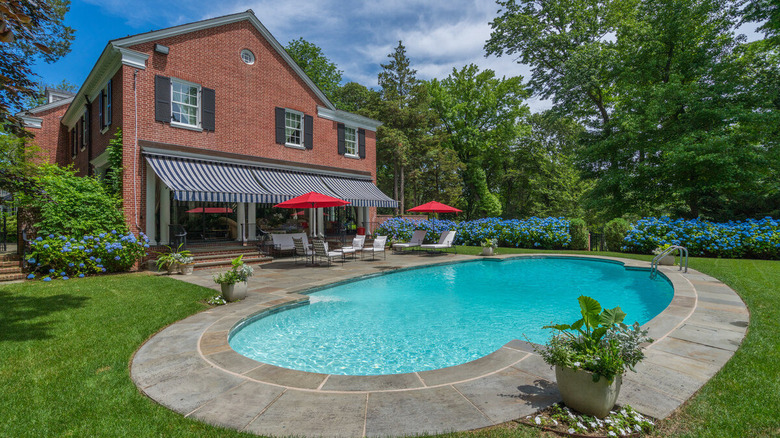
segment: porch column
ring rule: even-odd
[[[318,208],[316,209],[317,213],[317,232],[318,236],[320,234],[324,235],[325,226],[324,225],[324,212],[323,208]]]
[[[364,220],[364,211],[363,207],[355,207],[357,217],[356,220],[356,227],[359,228],[361,227],[365,227]]]
[[[159,244],[170,244],[169,228],[171,211],[170,196],[170,189],[165,184],[161,184],[160,203],[160,233],[158,241]]]
[[[240,201],[237,206],[237,241],[244,241],[246,234],[246,210],[245,208],[246,204]]]
[[[370,208],[368,207],[361,207],[362,215],[363,219],[363,225],[366,231],[366,234],[372,234],[370,219]]]
[[[145,233],[149,239],[149,245],[156,245],[157,239],[155,214],[156,198],[156,175],[147,161],[146,168],[146,214]]]
[[[248,222],[247,226],[249,227],[248,232],[248,240],[253,241],[257,240],[256,233],[256,203],[247,203],[248,213],[248,218],[247,222]]]

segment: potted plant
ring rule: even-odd
[[[659,262],[660,265],[673,266],[675,263],[675,257],[672,252],[671,254],[668,254],[660,259]],[[671,246],[670,244],[665,244],[653,250],[653,254],[657,256],[663,252]]]
[[[494,238],[486,238],[481,242],[482,250],[482,256],[490,256],[494,255],[494,252],[498,245],[498,239]]]
[[[181,243],[175,252],[171,247],[167,246],[168,251],[163,253],[158,253],[157,261],[156,263],[158,270],[167,269],[168,274],[171,275],[175,272],[179,271],[179,265],[184,258],[191,258],[191,251],[181,249],[183,245]]]
[[[188,256],[179,256],[177,261],[179,272],[183,275],[192,275],[195,265],[194,261],[194,257]]]
[[[234,301],[242,299],[246,296],[247,285],[246,280],[253,275],[253,270],[251,266],[245,264],[242,259],[243,255],[240,255],[231,261],[232,266],[230,270],[224,273],[219,274],[213,277],[214,282],[221,285],[222,295],[227,301]]]
[[[622,376],[627,368],[634,371],[634,366],[643,359],[642,344],[653,340],[647,337],[647,331],[640,328],[638,323],[628,326],[622,322],[626,315],[619,307],[602,310],[601,306],[594,298],[580,295],[579,300],[582,318],[572,324],[557,324],[543,327],[557,331],[544,348],[537,350],[546,362],[555,367],[557,384],[564,402],[567,406],[584,414],[602,418],[608,414],[616,402],[622,381]]]

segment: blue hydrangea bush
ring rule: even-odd
[[[557,249],[568,248],[571,242],[571,237],[569,232],[570,222],[564,218],[539,218],[533,217],[525,220],[511,219],[487,218],[468,221],[434,220],[413,220],[402,218],[391,218],[381,224],[374,232],[378,235],[387,235],[392,241],[408,241],[415,230],[423,229],[427,231],[425,243],[435,243],[442,231],[451,230],[456,230],[455,245],[479,246],[486,239],[498,239],[498,246],[509,247],[546,249]]]
[[[715,223],[697,219],[692,220],[674,219],[667,217],[659,218],[643,218],[635,223],[625,237],[622,251],[649,254],[656,248],[665,245],[680,245],[687,248],[691,256],[740,258],[780,259],[780,221],[769,217],[758,220],[732,221],[725,223]]]
[[[29,242],[31,249],[26,258],[27,267],[30,272],[28,279],[40,278],[47,282],[58,278],[67,279],[95,274],[128,271],[134,266],[136,262],[144,257],[149,246],[148,237],[141,233],[139,238],[132,233],[122,234],[115,230],[110,233],[101,233],[94,236],[90,235],[84,236],[78,239],[61,235],[40,236]]]

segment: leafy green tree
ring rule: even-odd
[[[11,133],[18,136],[29,135],[23,128],[20,120],[11,114],[13,110],[19,110],[27,97],[34,95],[36,86],[32,69],[36,61],[42,60],[48,63],[54,62],[69,52],[71,42],[74,38],[74,32],[72,28],[63,25],[64,17],[69,9],[70,2],[66,0],[48,0],[38,1],[20,0],[1,2],[0,19],[0,79],[0,125],[7,125]]]
[[[747,2],[743,19],[746,22],[759,22],[763,24],[756,30],[764,32],[766,38],[776,45],[780,44],[780,0],[752,0]]]
[[[316,45],[301,38],[290,41],[285,48],[288,53],[304,71],[307,75],[325,94],[329,99],[333,97],[340,85],[342,78],[342,71],[337,68],[336,64],[326,57],[321,48]]]
[[[512,1],[500,2],[504,10],[493,23],[493,32],[486,46],[489,54],[520,54],[520,60],[532,66],[531,87],[537,95],[552,97],[556,111],[574,118],[588,127],[578,158],[581,165],[595,181],[588,206],[601,212],[602,220],[626,214],[656,214],[667,211],[688,217],[721,218],[740,199],[760,196],[773,190],[773,161],[776,156],[772,130],[777,125],[776,92],[756,83],[758,77],[772,78],[776,69],[758,57],[744,56],[742,40],[734,35],[739,9],[729,0],[677,1],[647,0],[600,2],[554,0],[549,2]],[[754,210],[744,214],[759,215],[762,211]]]
[[[108,154],[108,161],[109,167],[102,182],[103,182],[106,192],[118,199],[122,198],[123,174],[123,148],[122,131],[119,127],[110,142],[106,150]]]
[[[464,185],[464,195],[466,203],[466,217],[483,216],[500,216],[503,206],[496,194],[501,178],[502,163],[506,160],[519,135],[525,130],[526,126],[517,122],[530,113],[524,101],[528,94],[520,77],[498,79],[492,70],[479,71],[477,65],[471,64],[459,70],[454,69],[450,76],[440,81],[435,79],[430,82],[431,105],[436,112],[447,135],[443,142],[444,146],[455,151],[465,167],[461,175]]]
[[[369,117],[376,117],[378,109],[380,98],[379,92],[375,91],[355,82],[349,82],[339,87],[333,93],[332,100],[336,107],[342,110],[360,114]]]

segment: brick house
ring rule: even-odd
[[[109,162],[106,151],[109,141],[121,127],[123,150],[123,208],[128,227],[135,232],[144,231],[154,243],[170,243],[172,231],[179,225],[188,230],[190,239],[211,237],[206,223],[199,229],[197,212],[224,210],[237,233],[223,238],[255,240],[258,215],[267,215],[271,205],[313,190],[350,201],[347,208],[306,213],[317,215],[318,233],[326,232],[326,225],[349,220],[367,228],[374,220],[377,207],[394,207],[396,203],[376,188],[376,130],[380,122],[337,109],[298,66],[250,10],[243,12],[113,40],[109,42],[76,95],[49,93],[49,103],[19,114],[50,161],[63,165],[72,164],[81,175],[99,175],[105,172]]]

